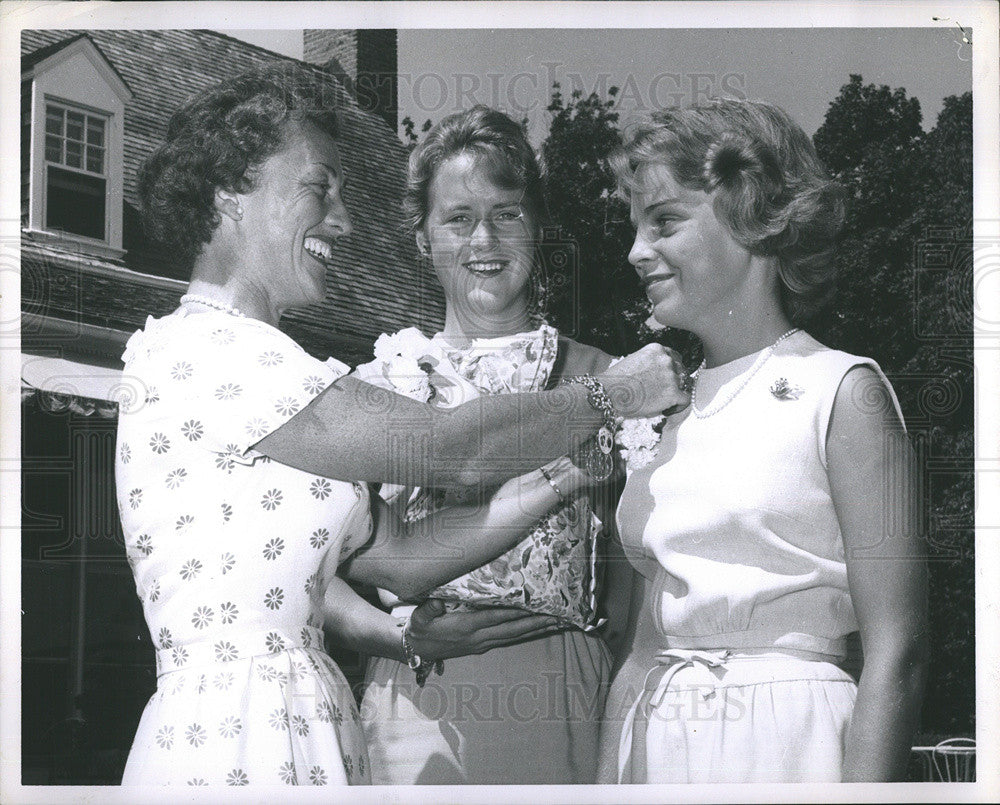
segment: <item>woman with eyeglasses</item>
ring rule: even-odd
[[[381,612],[353,596],[344,586],[327,590],[328,628],[358,650],[372,654],[361,711],[371,755],[373,782],[387,784],[566,784],[594,782],[599,717],[612,660],[605,642],[593,629],[565,628],[557,620],[515,609],[453,611],[438,600],[439,619],[411,626],[413,651],[427,664],[445,657],[442,673],[416,680],[399,641],[397,624],[414,608],[393,596],[382,596],[392,612]],[[436,404],[449,407],[473,396],[542,390],[569,376],[598,372],[609,366],[610,356],[560,335],[541,318],[538,306],[538,240],[545,213],[539,164],[520,126],[501,112],[478,106],[440,121],[411,155],[404,205],[421,253],[428,259],[447,299],[444,329],[428,339],[412,328],[376,343],[376,361],[358,369],[360,378],[401,391],[408,384],[416,394],[428,380]],[[548,553],[533,543],[539,562],[521,567],[523,549],[507,555],[436,594],[451,597],[480,587],[497,588],[512,601],[530,606],[535,598],[586,599],[575,602],[593,619],[593,579],[584,580],[581,556],[570,552],[592,545],[600,525],[587,498],[568,494],[535,528],[535,533],[560,531]],[[382,490],[408,521],[455,502],[440,492],[396,488]],[[434,367],[428,379],[399,373],[408,356],[412,366]]]

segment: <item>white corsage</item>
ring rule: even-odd
[[[395,358],[409,358],[417,361],[426,354],[431,341],[417,327],[409,327],[392,334],[381,334],[375,341],[373,350],[375,358],[382,361],[389,361]]]
[[[420,361],[426,354],[431,341],[415,327],[410,327],[391,335],[385,334],[380,335],[374,345],[374,354],[377,362],[381,362],[381,374],[398,393],[421,402],[426,402],[432,397],[432,390],[427,371]]]
[[[660,439],[660,430],[667,417],[661,415],[655,417],[624,419],[615,437],[615,443],[620,447],[620,454],[629,472],[647,466],[656,455]],[[624,359],[620,357],[613,359],[609,366],[613,366]],[[646,323],[652,327],[651,322]]]
[[[655,458],[660,439],[660,428],[665,421],[666,417],[661,415],[656,417],[629,419],[624,420],[616,436],[616,442],[621,449],[621,454],[627,465],[629,471],[641,468],[647,465]]]

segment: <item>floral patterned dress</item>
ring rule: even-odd
[[[445,660],[442,676],[432,675],[423,687],[416,687],[413,673],[405,664],[379,656],[369,662],[362,710],[375,784],[568,784],[593,782],[596,776],[598,723],[610,677],[611,655],[602,639],[592,631],[570,630],[475,655]],[[359,378],[424,401],[451,407],[482,394],[528,392],[544,389],[551,379],[558,351],[558,333],[546,324],[538,330],[504,337],[476,339],[462,348],[453,348],[440,334],[429,340],[414,328],[378,338],[375,349],[376,360],[355,370]],[[526,588],[535,596],[564,594],[571,599],[581,597],[577,611],[592,612],[591,603],[578,594],[581,587],[574,575],[552,567],[560,558],[550,553],[548,574],[535,578],[525,567],[511,567],[518,560],[502,557],[434,591],[447,600],[483,593],[514,605],[523,605]],[[556,520],[563,544],[590,541],[601,524],[582,497],[569,517],[568,508],[557,507],[543,522],[547,528]],[[445,493],[383,486],[381,493],[408,520],[416,520],[449,503]],[[413,610],[388,593],[382,599],[400,619]]]
[[[125,354],[125,380],[135,391],[133,403],[121,407],[115,477],[128,557],[156,651],[157,689],[143,712],[122,784],[219,786],[364,784],[370,781],[368,758],[359,716],[346,680],[324,650],[320,605],[327,581],[342,557],[367,541],[372,528],[366,486],[317,477],[272,461],[251,446],[286,422],[349,368],[339,363],[319,363],[278,330],[262,322],[218,312],[188,315],[179,312],[148,323],[130,339]]]

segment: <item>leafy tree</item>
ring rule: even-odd
[[[416,133],[416,124],[409,116],[405,116],[401,122],[404,128],[403,137],[404,143],[411,152],[418,142],[420,135]],[[432,127],[432,123],[430,119],[426,119],[420,130],[421,134],[425,134]]]
[[[845,350],[869,355],[872,343],[884,350],[874,357],[882,363],[892,365],[905,360],[917,348],[910,327],[912,263],[912,244],[917,233],[915,215],[926,173],[921,156],[921,114],[918,100],[907,98],[904,90],[862,84],[861,76],[853,75],[830,106],[823,124],[813,138],[818,152],[831,173],[848,191],[849,206],[839,258],[840,282],[835,306],[814,326]]]
[[[599,98],[595,92],[586,97],[577,89],[566,102],[556,83],[548,109],[553,115],[550,132],[541,149],[546,171],[546,200],[552,221],[556,222],[555,238],[546,237],[543,250],[544,262],[549,317],[560,330],[615,354],[624,354],[635,339],[634,330],[630,332],[621,313],[634,307],[639,289],[636,276],[630,276],[623,258],[628,240],[627,212],[622,201],[614,196],[615,184],[607,158],[620,141],[617,126],[618,114],[612,111],[617,88],[611,87],[608,100]]]
[[[923,730],[933,735],[972,733],[974,721],[973,544],[972,233],[972,170],[971,93],[946,99],[934,129],[925,135],[921,128],[919,103],[901,90],[862,84],[860,76],[852,75],[831,106],[814,140],[819,155],[848,190],[849,209],[838,259],[840,285],[833,306],[810,325],[810,331],[828,345],[876,358],[893,381],[925,470],[923,510],[929,557],[932,659],[930,688],[935,693],[924,703]]]

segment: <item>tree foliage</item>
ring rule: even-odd
[[[403,136],[404,144],[410,152],[412,151],[418,143],[420,136],[416,131],[416,124],[409,116],[405,116],[401,122],[404,129]],[[421,125],[420,134],[426,134],[432,126],[432,122],[429,118]]]
[[[627,237],[627,212],[621,199],[614,196],[615,183],[608,165],[608,156],[618,144],[617,113],[612,111],[617,88],[610,88],[608,100],[592,94],[586,97],[577,89],[566,102],[557,84],[548,109],[553,115],[550,131],[542,149],[546,178],[546,201],[554,230],[546,235],[543,254],[563,257],[544,261],[548,318],[565,333],[619,355],[634,339],[621,312],[633,307],[638,287],[634,277],[630,278],[621,258]]]
[[[933,130],[925,134],[920,127],[919,103],[901,90],[862,84],[860,76],[852,76],[832,105],[815,139],[818,153],[848,190],[851,205],[838,258],[840,286],[833,306],[809,328],[817,337],[832,346],[875,357],[893,381],[924,470],[922,510],[929,558],[932,660],[930,688],[923,715],[923,729],[935,735],[974,732],[974,539],[972,324],[972,93],[947,98]]]

